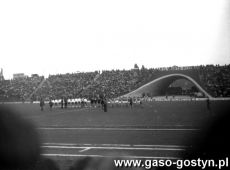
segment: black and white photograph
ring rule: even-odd
[[[41,0],[37,1],[29,0],[1,0],[0,5],[0,170],[113,170],[117,169],[132,170],[219,169],[229,169],[230,163],[230,60],[230,0],[81,0]]]

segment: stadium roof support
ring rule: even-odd
[[[146,84],[131,92],[123,96],[126,97],[141,97],[143,93],[148,93],[154,96],[164,95],[166,93],[164,93],[170,84],[174,81],[181,78],[186,79],[192,82],[205,96],[209,98],[213,98],[210,94],[199,85],[194,79],[189,76],[183,74],[177,73],[179,74],[171,74],[163,76],[152,81]]]

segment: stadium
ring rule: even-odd
[[[161,1],[147,0],[118,0],[114,1],[102,0],[89,0],[83,1],[67,0],[44,0],[36,1],[22,0],[20,1],[0,1],[0,160],[0,170],[103,170],[128,169],[132,170],[187,169],[229,169],[230,148],[229,143],[230,118],[229,113],[230,95],[230,0],[165,0]]]
[[[177,67],[160,68],[154,69],[136,68],[129,70],[115,70],[99,72],[93,72],[77,73],[57,75],[51,75],[47,78],[37,75],[9,80],[1,80],[0,91],[1,105],[12,109],[23,118],[32,122],[39,134],[41,142],[41,155],[54,161],[62,169],[67,169],[76,162],[91,158],[93,160],[117,158],[134,159],[170,159],[174,160],[181,159],[189,155],[190,150],[196,147],[194,140],[200,141],[204,140],[202,135],[204,129],[208,127],[210,123],[227,113],[229,107],[230,85],[230,66],[207,65],[205,66]],[[41,104],[41,100],[44,100],[44,107],[40,108]]]

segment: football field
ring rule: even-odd
[[[8,106],[15,109],[20,115],[34,124],[40,135],[41,141],[42,155],[46,156],[57,161],[63,169],[76,160],[83,157],[121,157],[131,159],[178,159],[186,155],[187,150],[193,147],[194,138],[199,139],[200,133],[213,118],[212,114],[222,114],[222,109],[228,107],[229,101],[211,101],[211,110],[207,109],[206,101],[156,101],[154,102],[145,102],[141,105],[136,105],[132,108],[125,106],[116,106],[108,108],[108,112],[104,112],[102,108],[86,107],[80,108],[70,107],[63,109],[57,106],[50,110],[47,104],[43,112],[40,109],[39,104],[16,104],[12,105],[8,104]]]

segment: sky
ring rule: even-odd
[[[230,64],[230,4],[229,0],[119,0],[114,1],[106,0],[86,0],[82,1],[72,0],[41,0],[37,1],[25,0],[9,0],[7,1],[0,1],[0,68],[3,68],[3,72],[5,79],[11,79],[14,73],[24,73],[29,76],[32,74],[44,75],[46,78],[49,74],[72,73],[79,71],[86,72],[98,70],[129,69],[133,68],[135,63],[141,67],[143,65],[147,68],[167,67],[175,65],[180,66],[186,66],[206,64]]]

